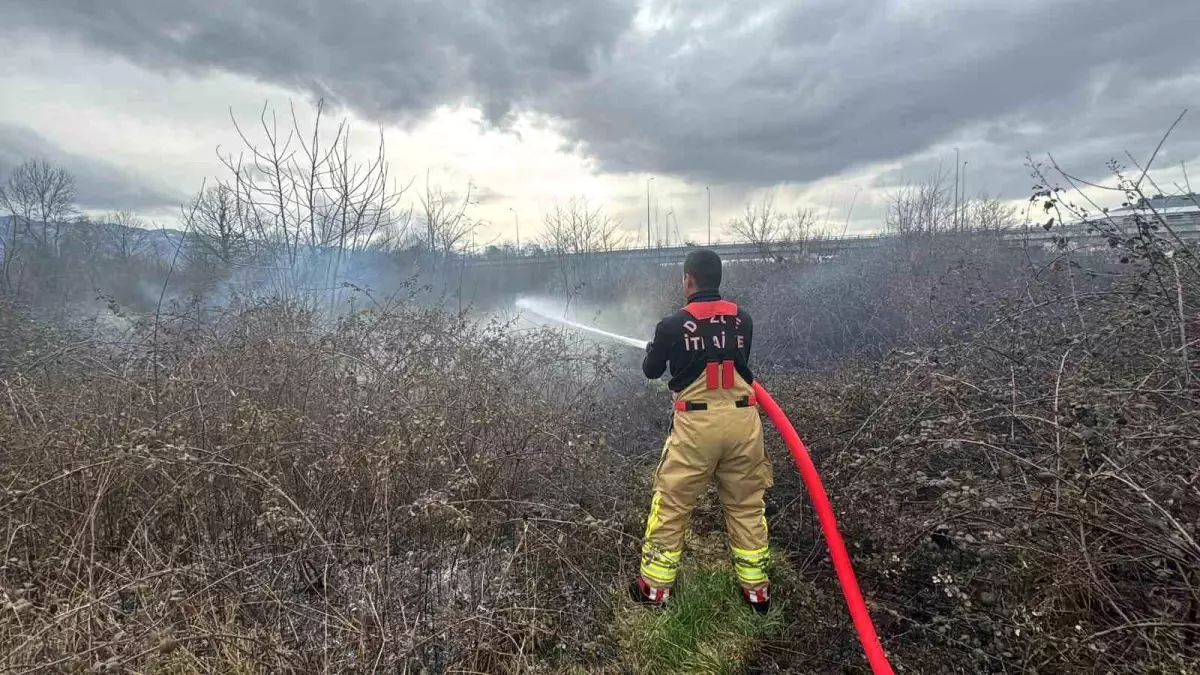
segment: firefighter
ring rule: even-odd
[[[648,343],[642,371],[648,379],[659,379],[670,367],[669,389],[674,393],[673,429],[665,442],[654,478],[653,495],[643,541],[639,575],[629,587],[635,601],[660,606],[667,601],[676,579],[687,528],[699,494],[716,478],[734,564],[744,600],[759,614],[769,609],[768,535],[764,509],[764,491],[773,485],[772,467],[764,452],[763,428],[752,388],[753,376],[749,366],[752,331],[751,316],[720,295],[722,268],[720,257],[711,250],[696,250],[684,259],[683,286],[688,305],[658,323],[652,342]]]

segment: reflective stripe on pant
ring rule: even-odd
[[[652,535],[658,531],[661,525],[661,510],[662,492],[655,492],[652,502],[645,533],[640,570],[641,574],[650,585],[658,587],[670,587],[674,582],[676,577],[681,556],[681,546],[675,550],[663,550],[650,543]]]
[[[753,550],[749,550],[732,547],[733,551],[735,572],[743,586],[752,589],[768,582],[767,568],[770,561],[769,548],[765,547]]]
[[[698,497],[712,478],[716,478],[737,573],[742,586],[752,589],[767,585],[768,537],[763,498],[765,489],[773,485],[772,468],[763,450],[763,427],[757,408],[737,408],[733,402],[750,394],[752,389],[739,376],[733,389],[708,390],[703,377],[677,396],[678,400],[707,403],[709,409],[675,413],[673,429],[665,444],[654,482],[654,494],[642,549],[641,574],[652,587],[671,586],[675,580],[687,528]]]

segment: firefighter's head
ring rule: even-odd
[[[714,252],[707,249],[699,249],[688,254],[684,262],[683,283],[685,295],[689,296],[699,291],[718,291],[720,286],[722,273],[721,258]]]

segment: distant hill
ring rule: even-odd
[[[103,245],[111,246],[125,238],[135,238],[140,253],[155,255],[166,258],[173,256],[180,246],[185,236],[184,232],[173,229],[153,229],[128,227],[113,223],[106,223],[89,220],[77,223],[62,223],[64,233],[79,228],[88,228],[93,231],[87,233],[89,239]],[[0,216],[0,250],[3,250],[4,242],[8,241],[14,219],[10,216]]]

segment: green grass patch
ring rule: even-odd
[[[627,598],[623,601],[616,617],[616,628],[624,664],[637,672],[654,673],[682,673],[729,674],[741,672],[760,640],[780,633],[783,629],[782,606],[792,579],[786,566],[777,562],[772,569],[772,608],[766,616],[756,615],[743,601],[722,536],[716,535],[689,542],[689,549],[685,553],[678,580],[667,606],[663,610],[639,606]]]

